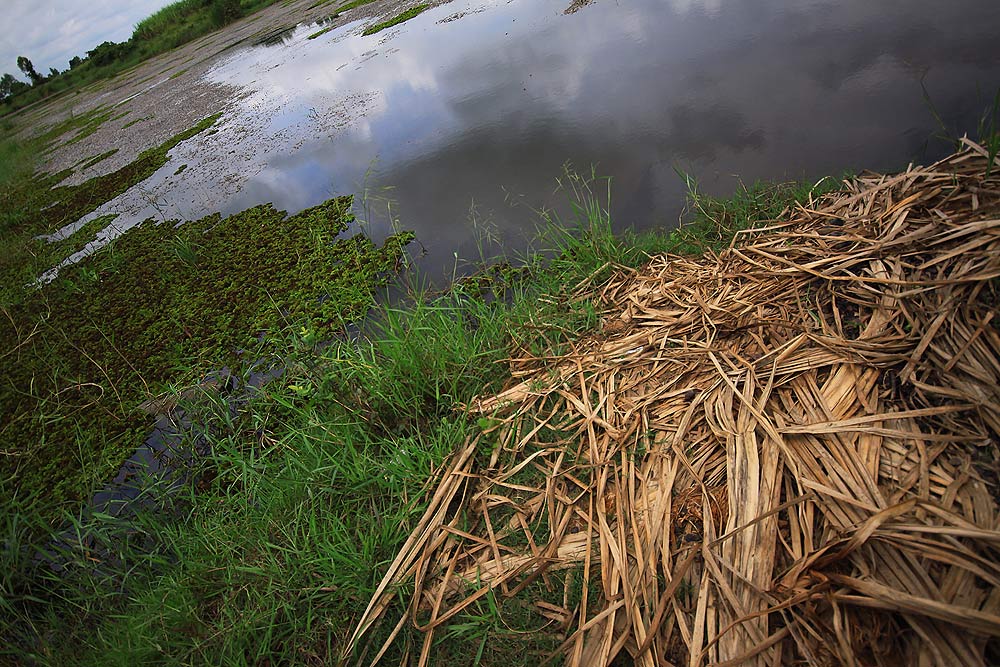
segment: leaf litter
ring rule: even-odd
[[[431,487],[427,510],[387,571],[351,641],[366,661],[377,660],[408,622],[424,633],[417,663],[430,663],[435,639],[452,619],[489,593],[499,601],[529,594],[535,584],[558,589],[567,570],[584,578],[579,603],[534,602],[539,614],[563,624],[562,660],[569,665],[609,665],[624,651],[635,665],[982,665],[998,655],[993,641],[1000,633],[1000,545],[995,468],[1000,425],[1000,170],[987,177],[987,151],[966,139],[960,150],[943,161],[894,175],[865,174],[845,184],[843,191],[789,210],[768,226],[740,233],[728,249],[700,257],[656,256],[639,271],[622,269],[602,285],[579,290],[575,298],[598,297],[607,315],[603,329],[557,359],[523,354],[509,360],[511,378],[503,391],[465,406],[486,428],[457,451]],[[385,645],[365,637],[383,619],[395,628]],[[409,605],[402,619],[384,619],[402,589]]]

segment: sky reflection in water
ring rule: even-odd
[[[850,168],[899,169],[912,159],[929,160],[947,152],[948,145],[931,137],[940,128],[922,98],[921,77],[942,117],[957,129],[973,132],[978,115],[1000,81],[1000,44],[994,37],[1000,21],[1000,3],[910,1],[902,9],[893,3],[849,2],[601,0],[565,16],[567,0],[450,2],[388,32],[362,38],[357,22],[308,41],[316,26],[303,26],[270,45],[241,49],[209,73],[209,79],[250,89],[222,130],[238,133],[244,156],[232,168],[243,173],[242,188],[227,201],[204,203],[229,213],[263,201],[294,212],[336,194],[367,191],[391,197],[402,227],[415,230],[430,254],[425,265],[432,276],[451,269],[452,252],[475,258],[476,227],[495,225],[515,248],[536,222],[528,209],[511,207],[512,200],[534,208],[556,201],[552,193],[564,162],[613,178],[615,221],[620,226],[674,225],[684,200],[678,169],[693,174],[708,192],[723,193],[754,179],[813,178]],[[387,226],[375,215],[371,232],[381,236]],[[479,221],[469,220],[474,205]]]

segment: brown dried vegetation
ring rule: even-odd
[[[987,177],[987,153],[968,141],[962,151],[939,163],[892,176],[862,175],[844,191],[789,212],[769,227],[743,234],[730,249],[698,258],[659,255],[640,271],[621,271],[598,289],[609,318],[603,330],[561,358],[511,358],[508,388],[468,406],[486,428],[455,454],[435,484],[426,513],[389,568],[353,638],[357,644],[390,607],[398,584],[412,589],[409,608],[392,637],[410,622],[426,633],[419,664],[428,664],[438,629],[491,591],[502,601],[542,584],[558,589],[565,569],[583,572],[580,604],[536,603],[541,615],[563,624],[566,664],[610,665],[624,650],[636,665],[794,665],[981,665],[996,657],[991,640],[1000,635],[1000,537],[994,470],[1000,419],[1000,336],[996,317],[1000,293],[1000,171]],[[586,582],[600,582],[595,596]]]

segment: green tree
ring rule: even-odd
[[[13,82],[17,80],[10,74],[5,72],[0,79],[0,100],[6,100],[11,95]]]
[[[88,59],[96,66],[101,67],[107,66],[120,61],[124,61],[130,53],[131,45],[127,42],[118,43],[114,42],[106,41],[97,46],[93,49],[87,52]]]
[[[45,77],[38,73],[35,69],[31,61],[26,56],[19,56],[17,59],[17,66],[31,81],[32,85],[38,85],[45,81]]]
[[[0,79],[0,100],[9,103],[16,96],[25,90],[29,88],[28,84],[15,78],[12,74],[6,73]]]

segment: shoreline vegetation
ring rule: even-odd
[[[428,9],[431,5],[421,4],[411,8],[400,14],[392,18],[382,22],[377,23],[365,29],[361,35],[368,36],[373,35],[386,29],[396,26],[417,16]]]
[[[67,271],[35,296],[44,310],[45,330],[25,326],[16,306],[4,306],[8,319],[18,323],[15,355],[31,357],[28,345],[47,341],[37,357],[52,362],[62,323],[79,318],[69,329],[95,333],[79,345],[103,346],[100,331],[120,331],[102,368],[110,373],[114,354],[130,360],[117,369],[129,376],[138,351],[159,349],[143,337],[164,326],[180,339],[171,360],[213,359],[173,370],[189,384],[178,383],[167,403],[184,411],[172,425],[184,469],[176,476],[148,479],[124,512],[94,511],[86,503],[150,423],[134,406],[118,413],[137,422],[118,445],[87,434],[83,419],[109,419],[98,411],[61,418],[48,402],[34,415],[48,426],[68,422],[73,428],[30,454],[30,466],[50,459],[35,471],[10,463],[23,453],[15,443],[5,437],[3,552],[0,606],[7,657],[42,664],[128,664],[149,659],[195,663],[334,663],[384,568],[422,511],[428,481],[481,423],[460,408],[475,396],[500,387],[507,376],[503,360],[521,351],[541,356],[560,355],[600,325],[602,307],[593,299],[569,300],[573,290],[599,283],[621,267],[640,268],[652,253],[708,253],[725,247],[737,231],[774,217],[794,202],[807,202],[839,185],[833,178],[818,184],[755,185],[724,201],[692,194],[692,222],[677,230],[615,236],[606,213],[611,185],[570,172],[561,181],[575,212],[571,220],[544,219],[536,251],[510,263],[500,262],[436,294],[416,285],[402,306],[376,305],[361,337],[330,335],[373,306],[370,294],[396,275],[409,234],[390,238],[362,285],[355,310],[326,317],[304,316],[276,303],[279,319],[254,323],[259,336],[237,340],[224,322],[204,318],[191,287],[178,291],[178,305],[167,305],[154,276],[201,284],[223,264],[238,290],[239,277],[271,270],[251,263],[229,274],[231,258],[204,237],[226,223],[239,235],[236,219],[207,218],[172,230],[146,223]],[[554,635],[519,636],[481,608],[441,651],[455,655],[436,664],[466,664],[466,640],[478,645],[483,664],[534,664],[559,644]],[[96,363],[89,378],[74,376],[67,386],[115,395],[115,400],[144,394],[142,373],[105,386]],[[324,232],[313,210],[284,219],[309,218],[295,246],[330,248],[342,227]],[[197,378],[223,362],[246,392],[236,402],[216,385],[199,384]],[[53,497],[53,481],[75,467],[101,471],[64,498]],[[210,348],[182,346],[200,323],[224,337]],[[542,629],[528,606],[505,620],[528,630]],[[281,378],[253,390],[252,374],[280,367]],[[95,317],[118,300],[134,308],[99,323]],[[349,197],[329,201],[335,226],[350,207]],[[223,352],[243,344],[248,365]],[[277,215],[267,206],[250,210],[253,217]],[[336,266],[324,249],[316,266]],[[86,398],[77,397],[70,408],[85,411]],[[70,403],[57,386],[52,401]],[[372,247],[358,235],[346,242]],[[341,261],[353,276],[359,264]],[[123,326],[139,314],[148,320]],[[130,279],[130,265],[143,268]],[[24,331],[39,331],[27,342]]]
[[[507,381],[461,405],[474,427],[424,493],[428,505],[381,579],[348,644],[391,650],[401,643],[414,655],[411,665],[435,665],[469,615],[506,619],[530,605],[561,630],[555,654],[571,667],[622,664],[742,664],[755,655],[761,664],[995,664],[1000,654],[1000,599],[996,590],[1000,440],[1000,327],[993,322],[1000,299],[1000,179],[986,147],[964,139],[960,151],[939,162],[895,175],[863,174],[835,193],[809,201],[736,236],[729,248],[693,256],[658,254],[642,267],[613,265],[609,275],[563,287],[562,300],[592,303],[601,324],[581,333],[563,349],[516,347],[506,362]],[[417,636],[373,637],[399,621]]]
[[[482,588],[427,635],[405,620],[413,591],[412,570],[389,568],[413,531],[423,539],[425,514],[459,460],[478,468],[467,479],[500,479],[508,493],[545,488],[546,480],[591,479],[587,466],[566,459],[568,477],[552,477],[542,465],[575,427],[559,410],[539,415],[505,435],[506,415],[489,407],[490,396],[551,396],[559,364],[634,332],[606,296],[616,282],[643,279],[655,265],[667,273],[736,253],[761,236],[745,230],[777,224],[779,233],[799,233],[786,222],[897,178],[872,175],[861,181],[826,179],[817,184],[754,185],[722,200],[701,195],[690,181],[689,222],[675,230],[614,235],[608,213],[611,185],[591,174],[566,173],[559,183],[572,205],[571,218],[543,218],[535,250],[512,262],[498,262],[438,293],[413,285],[403,303],[376,305],[364,294],[355,315],[371,308],[361,333],[339,336],[285,307],[247,346],[249,365],[230,358],[238,399],[216,383],[174,388],[166,400],[173,408],[177,475],[145,479],[140,494],[113,511],[65,503],[54,513],[45,479],[4,480],[0,573],[0,634],[8,638],[0,658],[28,664],[339,664],[370,660],[384,647],[386,665],[421,654],[437,665],[535,665],[554,656],[556,664],[589,664],[572,651],[578,627],[610,601],[594,563],[540,570],[517,585]],[[181,226],[163,237],[163,228],[147,224],[123,236],[145,255],[112,248],[100,251],[71,271],[72,281],[121,279],[118,254],[148,266],[147,279],[158,264],[200,283],[217,260],[204,235],[227,223],[217,217]],[[510,509],[535,507],[527,497],[483,506],[471,488],[446,506],[453,536],[494,545],[511,557],[521,548],[542,557],[548,540],[580,531],[548,524],[536,510],[512,533]],[[711,534],[694,519],[726,522],[724,514],[700,512],[701,500],[676,497],[691,516],[677,519],[676,550]],[[511,455],[503,438],[529,436],[538,450],[514,470],[494,469],[496,459]],[[996,480],[987,456],[950,444],[943,461],[973,453],[969,480],[986,479],[995,496]],[[672,590],[680,613],[695,613],[699,583],[687,574]],[[298,244],[330,249],[338,229],[325,235],[312,210]],[[183,308],[167,308],[154,318],[181,332],[203,318],[195,307],[185,323]],[[624,453],[616,473],[652,460],[656,438]],[[842,310],[837,321],[856,337],[866,326],[861,312]],[[351,200],[328,201],[325,219],[342,220]],[[978,202],[987,217],[998,203],[985,180]],[[251,374],[280,368],[279,379],[254,387]],[[683,657],[684,645],[660,636],[669,655]],[[69,314],[49,297],[51,324]],[[1000,297],[993,282],[980,291],[985,304]],[[380,265],[377,275],[390,280],[399,266]],[[979,553],[982,546],[971,533],[962,543]],[[425,561],[422,577],[436,577],[432,561]],[[504,546],[482,532],[492,524]],[[816,238],[845,241],[828,229]],[[266,206],[253,210],[255,216],[277,215]],[[983,166],[960,178],[975,182]]]
[[[106,41],[89,50],[84,57],[76,56],[69,61],[69,68],[62,71],[52,68],[47,76],[37,72],[28,57],[22,56],[18,61],[21,74],[28,79],[28,84],[7,73],[0,82],[0,114],[6,115],[59,94],[110,78],[147,60],[212,32],[277,2],[277,0],[178,0],[137,23],[130,39],[120,43]]]

